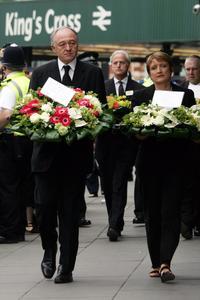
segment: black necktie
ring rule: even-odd
[[[125,95],[125,94],[122,81],[118,81],[119,85],[118,90],[118,95],[121,96]]]
[[[63,67],[65,71],[65,73],[63,77],[62,82],[64,85],[68,86],[72,85],[72,81],[69,75],[69,71],[71,67],[68,65],[67,65],[63,66]]]

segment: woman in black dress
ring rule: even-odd
[[[141,182],[142,188],[142,195],[144,199],[144,207],[147,242],[153,270],[149,273],[150,277],[161,277],[162,282],[173,280],[175,277],[170,268],[172,258],[179,242],[180,230],[180,223],[181,202],[184,197],[184,189],[188,180],[187,176],[189,171],[190,166],[189,162],[191,155],[191,142],[189,140],[181,138],[169,138],[161,139],[154,137],[145,137],[141,142],[136,165],[137,175]],[[182,104],[189,107],[195,104],[194,93],[190,90],[181,88],[171,82],[172,66],[172,62],[170,56],[163,52],[155,52],[147,58],[147,70],[154,84],[149,87],[134,93],[133,104],[135,106],[144,103],[150,103],[153,98],[154,90],[180,91],[184,92]]]

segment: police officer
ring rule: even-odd
[[[27,186],[24,182],[23,178],[25,170],[24,165],[24,159],[23,152],[28,152],[26,148],[26,138],[14,136],[6,131],[5,127],[9,121],[13,110],[17,101],[27,93],[30,80],[28,79],[23,71],[25,64],[25,59],[23,49],[18,46],[7,46],[4,51],[1,59],[1,63],[5,77],[0,86],[0,126],[1,130],[0,139],[0,244],[7,243],[14,243],[24,240],[25,226],[25,207],[22,203],[22,194],[23,186]]]

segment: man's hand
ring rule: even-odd
[[[4,128],[9,122],[10,118],[12,114],[12,110],[1,108],[0,113],[0,129]]]

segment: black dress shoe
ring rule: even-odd
[[[18,241],[18,237],[8,237],[0,236],[0,244],[7,244],[18,243],[19,239]]]
[[[188,240],[193,238],[193,232],[192,228],[191,228],[185,224],[186,223],[181,222],[181,234],[184,238]]]
[[[134,224],[144,224],[144,219],[143,218],[139,218],[135,217],[132,222]]]
[[[84,218],[81,218],[79,221],[79,227],[82,227],[91,225],[91,221]]]
[[[58,269],[57,274],[54,280],[55,283],[68,283],[73,282],[73,277],[71,271],[70,273],[66,273],[64,270],[63,266],[61,265],[59,265]]]
[[[108,236],[110,241],[117,241],[119,236],[122,235],[115,229],[110,227],[108,230],[107,235]]]
[[[56,268],[56,257],[57,247],[54,249],[47,249],[45,250],[43,259],[41,263],[41,269],[43,274],[45,278],[49,279],[52,278],[55,272]]]

